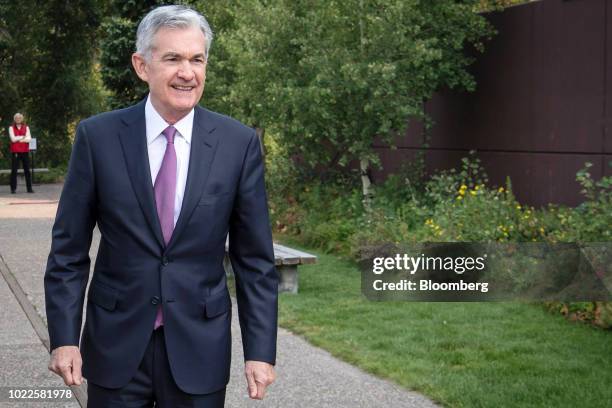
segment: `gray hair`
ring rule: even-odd
[[[200,28],[205,37],[205,55],[208,59],[208,54],[213,38],[213,33],[205,17],[194,10],[185,6],[179,5],[169,5],[155,8],[148,13],[140,22],[137,30],[136,45],[136,52],[143,55],[146,59],[150,59],[153,45],[153,38],[157,31],[163,27],[176,28],[183,28],[196,27]]]

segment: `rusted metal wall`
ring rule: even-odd
[[[477,90],[472,93],[440,93],[426,104],[426,110],[436,123],[431,132],[426,161],[428,171],[459,166],[460,158],[475,148],[494,184],[502,185],[509,175],[519,201],[538,206],[551,202],[575,205],[582,201],[575,175],[587,160],[593,163],[592,173],[595,178],[611,174],[612,142],[610,136],[612,121],[612,63],[612,0],[545,0],[511,8],[487,16],[499,32],[471,69],[477,81]],[[422,127],[415,123],[400,141],[397,151],[380,144],[375,147],[382,159],[383,171],[374,171],[375,181],[396,171],[422,147]]]

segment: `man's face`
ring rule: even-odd
[[[199,101],[203,93],[206,69],[205,44],[205,36],[197,26],[187,28],[161,28],[154,36],[151,56],[149,61],[139,54],[133,54],[132,62],[139,77],[149,85],[151,101],[155,108],[165,120],[172,124],[184,117]]]

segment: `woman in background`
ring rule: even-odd
[[[20,160],[22,163],[26,180],[26,184],[28,193],[33,193],[31,178],[29,158],[29,145],[31,138],[30,129],[23,121],[23,115],[17,112],[14,116],[14,122],[8,129],[11,142],[10,147],[12,163],[10,185],[11,183],[11,193],[15,195],[17,184],[17,172]]]

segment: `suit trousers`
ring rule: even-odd
[[[164,337],[164,328],[162,326],[153,331],[143,358],[135,375],[126,386],[118,389],[110,389],[88,382],[88,408],[142,408],[147,407],[170,408],[224,408],[225,388],[209,394],[188,394],[179,389],[172,376],[167,355]]]
[[[10,185],[11,191],[15,191],[17,187],[17,173],[19,166],[20,160],[23,166],[27,189],[28,191],[32,191],[32,185],[30,169],[30,164],[29,153],[11,153],[12,162],[11,164],[11,168]]]

